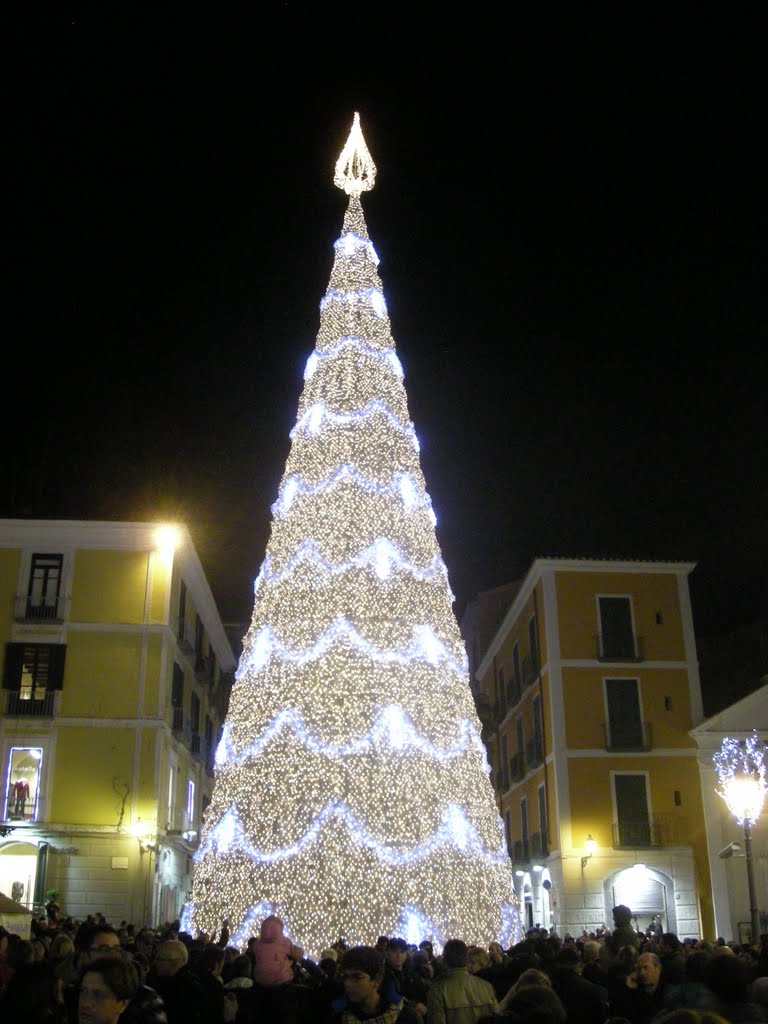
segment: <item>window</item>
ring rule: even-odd
[[[630,600],[628,597],[598,597],[600,630],[599,656],[606,659],[634,659],[636,655],[635,641]]]
[[[537,748],[541,756],[543,756],[544,741],[543,734],[543,723],[541,698],[539,694],[536,694],[533,699],[532,705],[534,736]]]
[[[507,737],[506,733],[502,736],[501,749],[501,764],[502,788],[505,790],[509,788],[510,781],[509,776],[509,767],[508,748]]]
[[[532,670],[536,674],[539,668],[539,653],[538,646],[537,623],[535,615],[530,618],[528,625],[529,639],[529,647]]]
[[[529,837],[528,828],[528,820],[527,799],[523,798],[520,803],[521,838],[526,845]]]
[[[616,811],[616,846],[621,847],[646,847],[651,845],[651,827],[646,773],[613,773],[614,794]]]
[[[177,773],[177,765],[174,760],[169,761],[168,778],[167,803],[167,829],[173,829],[176,827],[176,795]]]
[[[204,734],[205,749],[204,756],[207,765],[212,766],[214,761],[215,752],[214,751],[213,725],[210,718],[206,715],[205,719]]]
[[[171,699],[172,711],[172,728],[175,730],[183,730],[184,724],[184,674],[183,670],[179,664],[174,662],[173,670]]]
[[[537,790],[539,822],[539,829],[542,836],[543,846],[547,847],[546,839],[548,832],[547,810],[546,797],[546,790],[544,785],[540,785]]]
[[[505,814],[505,833],[507,849],[510,852],[512,848],[511,829],[511,811],[507,810]]]
[[[184,639],[186,622],[186,608],[187,588],[183,578],[180,581],[178,618],[178,640]]]
[[[518,754],[524,754],[524,727],[523,718],[520,714],[515,720],[517,747]]]
[[[26,607],[26,618],[38,620],[52,620],[58,618],[58,603],[62,576],[63,554],[42,554],[34,553],[32,557]]]
[[[43,751],[41,747],[11,747],[9,756],[7,782],[8,786],[4,816],[6,820],[34,821],[37,819]]]
[[[606,702],[608,723],[607,738],[608,749],[644,749],[645,739],[640,704],[638,679],[625,678],[605,679]]]
[[[519,693],[522,687],[522,680],[519,644],[515,642],[513,649],[513,672],[516,690]]]
[[[194,650],[198,655],[202,656],[203,652],[203,646],[204,628],[199,615],[196,615],[195,622],[195,643]]]
[[[199,696],[193,691],[191,695],[191,729],[193,734],[199,734],[200,728],[200,712],[201,704]]]
[[[24,715],[39,714],[49,715],[53,713],[53,692],[62,689],[66,651],[66,644],[34,644],[8,643],[6,649],[3,678],[3,688],[10,691],[6,709],[7,713]]]
[[[187,794],[186,813],[188,829],[194,831],[195,821],[195,782],[192,780],[188,780],[187,789]]]

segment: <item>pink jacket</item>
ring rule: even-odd
[[[254,959],[253,979],[256,984],[267,987],[271,987],[284,984],[293,980],[292,966],[290,957],[293,949],[292,941],[283,934],[283,922],[275,915],[267,917],[262,923],[260,938],[253,943],[252,952]]]

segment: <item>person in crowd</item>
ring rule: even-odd
[[[498,1002],[494,989],[490,983],[469,973],[468,968],[468,947],[462,940],[452,939],[446,942],[443,952],[444,970],[434,981],[428,993],[427,1006],[429,1024],[472,1024],[496,1009]]]
[[[581,960],[575,946],[564,946],[555,958],[555,966],[552,977],[552,986],[565,1008],[569,1024],[602,1024],[608,1018],[609,999],[607,990],[580,976]]]
[[[414,1008],[408,1005],[396,988],[393,980],[386,976],[384,957],[373,946],[357,946],[347,950],[341,959],[340,973],[345,993],[332,1004],[329,1022],[341,1024],[355,1024],[359,1021],[370,1021],[379,1024],[422,1024],[422,1017]]]
[[[0,1007],[0,1019],[13,1024],[67,1024],[66,1012],[63,1000],[62,985],[51,962],[44,960],[25,965],[15,972],[8,986]]]
[[[767,1020],[762,1006],[752,1001],[751,994],[752,976],[750,967],[737,957],[719,956],[714,955],[710,961],[705,976],[707,985],[710,991],[710,1010],[724,1017],[733,1024],[762,1024]]]
[[[426,1002],[429,986],[424,979],[413,971],[408,962],[408,945],[402,938],[392,937],[388,942],[385,957],[387,977],[392,978],[399,993],[403,996],[407,1003],[415,1008],[420,1015],[426,1014]]]
[[[620,904],[612,908],[612,914],[614,922],[614,928],[611,934],[606,937],[606,941],[612,953],[616,954],[622,946],[640,947],[640,937],[632,926],[632,912],[626,905]]]
[[[624,987],[612,993],[611,1015],[625,1017],[633,1024],[648,1024],[664,1007],[664,986],[662,982],[662,966],[659,957],[655,953],[645,952],[638,957],[636,973],[630,974],[626,979]]]
[[[79,1024],[118,1024],[138,989],[138,977],[135,969],[128,959],[123,956],[98,957],[87,964],[79,988],[78,1011],[77,1020]]]

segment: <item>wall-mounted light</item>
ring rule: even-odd
[[[584,845],[585,854],[581,859],[581,866],[583,872],[588,862],[592,857],[597,847],[597,843],[589,833]]]

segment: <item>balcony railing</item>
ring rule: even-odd
[[[60,609],[62,602],[61,597],[49,598],[45,597],[34,599],[26,595],[17,595],[15,600],[14,617],[16,621],[37,622],[62,622],[63,618]]]
[[[177,739],[183,740],[190,747],[192,742],[192,732],[190,718],[183,708],[175,707],[172,710],[172,730]]]
[[[535,858],[540,857],[546,857],[549,853],[548,835],[546,831],[539,831],[531,835],[529,840],[530,844],[530,850],[531,856]]]
[[[513,678],[509,682],[507,686],[507,698],[510,708],[516,705],[520,701],[522,693],[522,688],[520,683]]]
[[[604,634],[596,634],[594,638],[595,648],[595,656],[598,661],[636,663],[645,660],[645,638],[641,636],[618,638],[610,637]]]
[[[681,845],[688,845],[690,841],[690,831],[687,819],[673,815],[658,814],[652,818],[638,819],[621,819],[613,823],[613,846],[617,849],[635,849]]]
[[[47,691],[42,699],[36,699],[22,697],[20,691],[8,691],[5,713],[9,716],[21,716],[52,717],[54,713],[54,703],[55,695],[54,691]]]
[[[530,860],[530,847],[529,838],[514,840],[512,844],[512,857],[515,863],[520,863]]]
[[[635,752],[650,751],[653,747],[653,732],[651,723],[640,721],[628,721],[615,723],[602,723],[605,750],[613,752]]]
[[[539,737],[534,737],[526,743],[526,762],[529,769],[535,768],[542,764],[544,760],[544,752],[542,739]]]
[[[199,755],[201,750],[201,738],[200,734],[196,732],[192,732],[191,737],[190,747],[192,754]]]
[[[525,763],[523,753],[518,753],[510,758],[510,776],[512,781],[515,782],[519,781],[525,776]]]
[[[534,654],[529,654],[523,657],[522,663],[523,681],[525,686],[531,685],[536,679],[539,673],[539,664],[538,657]]]

